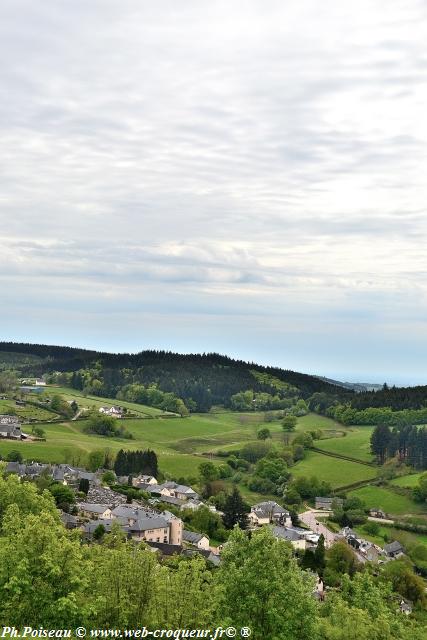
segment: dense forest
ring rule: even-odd
[[[265,398],[266,406],[256,408],[269,408],[268,403],[275,407],[280,400],[306,398],[317,392],[322,392],[336,400],[345,400],[350,393],[344,389],[330,384],[316,377],[284,369],[263,366],[234,359],[217,354],[189,354],[185,355],[164,351],[147,350],[136,354],[112,354],[65,347],[2,342],[0,346],[0,352],[37,356],[37,361],[28,363],[24,358],[21,366],[18,357],[15,366],[22,376],[39,376],[50,373],[52,381],[68,385],[95,395],[113,397],[147,403],[147,390],[155,388],[164,393],[171,393],[183,401],[189,410],[208,411],[212,405],[232,406],[232,396],[251,389],[254,393],[270,395],[275,401]]]

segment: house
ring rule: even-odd
[[[147,512],[143,515],[139,514],[136,521],[128,525],[128,529],[132,538],[138,541],[148,541],[162,543],[170,543],[169,534],[169,526],[167,520],[163,517],[153,513]]]
[[[139,487],[139,485],[156,485],[158,484],[157,480],[154,476],[150,475],[144,475],[142,474],[132,479],[132,485],[135,487]]]
[[[253,526],[261,526],[265,524],[275,523],[284,526],[291,526],[292,524],[290,513],[274,501],[265,501],[254,505],[251,507],[251,511],[248,515],[248,519]]]
[[[387,518],[387,515],[383,510],[379,509],[370,509],[369,512],[369,516],[383,519]]]
[[[283,526],[277,525],[272,528],[272,532],[275,538],[286,540],[291,543],[294,549],[305,550],[307,546],[307,542],[305,537],[302,537],[299,530],[294,528],[288,528]]]
[[[372,544],[368,545],[363,551],[364,555],[365,555],[367,560],[376,564],[379,562],[380,555],[380,551],[378,549],[376,545]]]
[[[160,485],[156,485],[162,495],[167,495],[181,500],[198,499],[198,494],[190,487],[185,485],[181,485],[173,481],[169,481]]]
[[[79,509],[85,517],[93,518],[102,519],[108,520],[113,518],[112,512],[109,506],[105,504],[83,503],[77,505]]]
[[[315,508],[318,509],[332,510],[332,504],[342,507],[344,502],[343,499],[335,497],[315,497]]]
[[[182,550],[182,555],[189,557],[193,557],[197,554],[202,555],[206,560],[210,562],[215,566],[219,566],[220,562],[220,556],[214,553],[209,549],[206,550],[202,549],[194,549],[188,548]]]
[[[21,424],[18,417],[9,415],[0,415],[0,437],[3,438],[18,440],[22,439]]]
[[[169,528],[169,543],[175,545],[182,545],[183,529],[183,524],[182,520],[170,512],[165,510],[162,515],[168,524]]]
[[[63,524],[67,529],[72,529],[77,528],[79,524],[79,520],[76,516],[63,512],[61,512],[61,516],[60,517]]]
[[[384,545],[384,550],[386,554],[389,558],[395,558],[400,556],[404,554],[405,550],[403,546],[398,542],[397,541],[393,541],[392,543]]]
[[[46,382],[42,379],[36,379],[34,384],[36,385],[34,386],[46,386]]]
[[[155,504],[161,502],[177,507],[182,508],[186,505],[185,501],[173,497],[162,495],[163,496],[156,498],[154,498],[149,502]]]
[[[206,506],[202,501],[194,499],[190,499],[184,502],[183,502],[181,506],[181,510],[185,509],[196,510],[203,506]],[[209,510],[212,510],[213,505],[209,505]],[[216,513],[216,509],[214,506],[213,508]]]
[[[196,547],[199,549],[203,549],[208,550],[209,548],[209,538],[205,534],[184,530],[182,536],[183,541]]]
[[[105,415],[116,418],[122,418],[125,412],[124,411],[123,407],[117,406],[102,406],[99,408],[99,412]]]

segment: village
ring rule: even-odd
[[[129,503],[125,495],[113,490],[101,480],[106,469],[92,472],[65,464],[51,465],[36,462],[30,463],[8,462],[4,472],[15,474],[22,480],[36,481],[42,475],[70,488],[77,494],[81,481],[86,481],[88,488],[86,499],[77,501],[71,512],[61,511],[61,521],[67,529],[80,529],[84,540],[93,541],[115,530],[119,530],[129,539],[147,544],[150,549],[161,556],[181,555],[190,556],[198,553],[215,567],[221,563],[221,552],[226,544],[212,545],[208,536],[202,532],[187,530],[177,512],[187,510],[196,510],[203,507],[222,515],[214,506],[203,501],[193,488],[170,480],[160,483],[153,475],[141,474],[132,478],[127,476],[117,477],[117,483],[123,486],[130,485],[149,496],[147,501],[133,500]],[[249,532],[265,526],[270,528],[275,538],[284,540],[291,544],[297,556],[307,549],[315,550],[322,535],[326,550],[339,540],[346,543],[360,563],[384,564],[405,555],[405,548],[399,542],[394,541],[381,547],[361,537],[349,527],[344,527],[337,533],[332,532],[323,521],[332,511],[334,504],[339,498],[318,496],[315,500],[315,505],[298,514],[298,525],[293,524],[290,512],[271,499],[253,505],[247,515]],[[318,577],[314,594],[317,599],[323,601],[327,592],[322,579]],[[374,521],[384,519],[386,515],[380,510],[371,510],[369,518]],[[401,600],[399,609],[406,614],[412,613],[411,603]],[[169,505],[175,512],[168,510]]]

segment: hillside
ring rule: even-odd
[[[263,366],[230,358],[219,354],[179,354],[170,352],[149,350],[134,354],[122,353],[116,354],[59,346],[4,342],[0,344],[0,362],[7,359],[20,376],[36,376],[49,375],[52,382],[58,382],[79,390],[86,389],[90,394],[110,397],[156,405],[147,395],[154,386],[164,394],[172,394],[183,401],[189,410],[208,411],[214,404],[231,407],[234,395],[251,390],[254,396],[248,395],[238,401],[249,404],[246,408],[277,409],[292,405],[298,398],[307,399],[315,393],[325,393],[342,402],[352,397],[352,392],[313,376],[289,370]],[[175,411],[177,407],[163,407]]]

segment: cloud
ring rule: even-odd
[[[136,349],[140,341],[133,317],[151,315],[173,345],[191,348],[191,331],[183,330],[182,318],[205,317],[205,333],[199,326],[201,350],[230,349],[233,336],[248,355],[256,338],[258,355],[260,315],[267,330],[287,343],[294,326],[304,327],[306,341],[317,331],[316,322],[335,327],[321,338],[330,346],[318,355],[319,370],[342,357],[337,332],[345,336],[344,322],[378,331],[378,350],[382,352],[380,332],[419,332],[427,306],[425,280],[427,127],[424,115],[427,101],[425,4],[416,0],[388,2],[387,8],[364,0],[353,6],[335,1],[321,5],[313,1],[262,4],[259,0],[152,4],[135,0],[58,3],[53,1],[5,0],[0,10],[0,139],[3,163],[0,179],[0,286],[7,292],[10,318],[21,316],[23,298],[38,315],[38,322],[58,335],[51,310],[73,309],[73,322],[62,319],[62,343],[78,327],[96,337],[90,309],[119,315]],[[354,350],[366,354],[367,372],[372,360],[372,345],[365,351],[361,335],[354,342]],[[214,317],[221,329],[214,341],[209,317]],[[243,317],[247,318],[242,332],[231,319]],[[265,344],[265,361],[276,353],[274,348]],[[7,325],[2,328],[13,338],[13,320]],[[408,313],[402,315],[400,300],[405,300]]]

